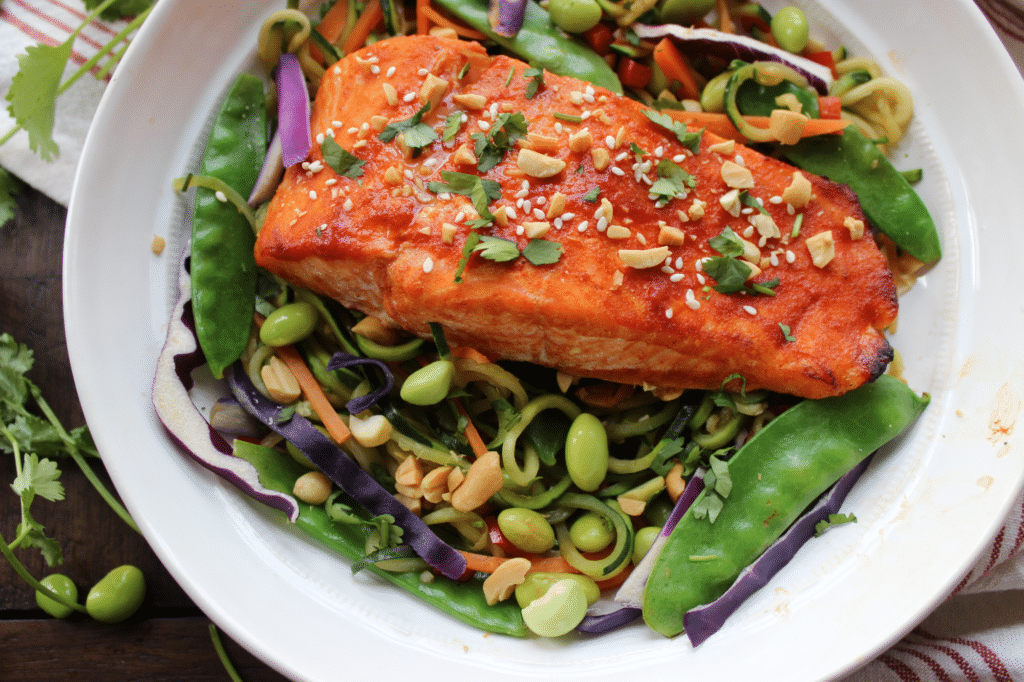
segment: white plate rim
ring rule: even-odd
[[[181,26],[230,11],[225,7],[203,8],[197,0],[162,0],[144,26],[106,92],[85,145],[69,209],[64,258],[64,301],[69,353],[83,408],[114,482],[160,559],[192,598],[226,632],[279,671],[295,679],[326,680],[343,660],[315,635],[294,626],[299,613],[332,619],[339,617],[335,594],[311,594],[308,578],[260,545],[260,537],[243,537],[246,528],[274,526],[272,518],[228,519],[201,538],[186,532],[210,523],[210,505],[223,504],[229,518],[248,508],[238,504],[233,490],[181,457],[167,468],[192,506],[172,514],[157,508],[132,448],[143,445],[176,455],[148,408],[148,374],[163,336],[150,307],[167,307],[168,285],[125,294],[127,305],[98,307],[96,302],[119,292],[117,285],[138,274],[139,268],[125,263],[124,273],[95,272],[96,260],[110,268],[112,236],[94,226],[115,224],[135,239],[159,232],[173,217],[171,190],[118,173],[129,186],[138,181],[159,210],[139,211],[147,220],[127,224],[124,215],[138,209],[131,200],[121,202],[97,180],[115,157],[110,144],[124,134],[145,140],[138,128],[164,132],[157,115],[144,122],[123,120],[125,102],[142,111],[158,97],[139,97],[137,87],[162,33],[188,36],[201,30]],[[829,639],[829,656],[811,657],[787,670],[792,679],[823,679],[847,672],[874,656],[910,629],[949,592],[996,532],[1024,482],[1024,466],[1013,456],[1016,439],[1012,433],[1001,439],[989,427],[994,414],[1012,422],[1019,411],[1022,393],[1021,366],[998,340],[1022,331],[1020,315],[978,320],[962,314],[990,336],[958,330],[947,376],[929,377],[935,385],[932,420],[946,438],[978,444],[990,482],[967,502],[986,512],[985,522],[971,525],[973,542],[965,542],[955,554],[955,564],[923,572],[914,579],[931,587],[930,598],[912,592],[906,612],[880,617],[879,636]],[[426,678],[442,663],[447,672],[485,670],[497,678],[540,675],[551,667],[496,668],[501,646],[468,635],[454,626],[451,641],[441,644],[413,628],[408,631],[377,614],[348,613],[347,650],[389,642],[403,653],[362,672],[374,679],[411,664],[424,666]],[[591,679],[615,676],[623,669],[665,672],[680,664],[698,672],[745,630],[728,628],[695,652],[683,645],[668,654],[660,641],[643,639],[637,646],[650,648],[650,656],[642,662],[609,659],[602,670],[576,665],[554,646],[537,646],[561,672]],[[999,207],[974,202],[963,216],[967,257],[954,281],[956,294],[978,301],[1015,273],[980,236],[998,215]],[[977,40],[975,59],[986,58],[992,81],[1005,89],[1004,110],[1024,113],[1024,89],[1015,68],[981,15],[968,0],[950,1],[945,13],[928,3],[927,14],[959,18],[966,35]],[[952,195],[985,199],[1022,195],[1020,180],[985,175],[983,188],[974,174],[986,171],[956,137],[936,132],[959,166]],[[935,508],[923,503],[930,487],[945,490],[943,481],[915,481],[910,500],[927,509],[901,508],[891,522],[911,526]],[[794,602],[777,602],[793,611],[779,622],[806,629],[803,614],[813,609],[814,587]],[[253,18],[272,3],[245,3],[234,18],[239,29],[251,32]],[[882,0],[858,4],[859,17],[885,16]],[[910,53],[904,65],[923,89],[930,84]],[[239,62],[214,67],[210,83],[224,83]],[[187,150],[173,149],[145,157],[187,162]],[[208,106],[220,88],[195,86],[190,90]],[[145,259],[144,274],[173,271],[155,257]],[[1024,150],[1022,135],[1010,133],[1001,140],[1006,149]],[[139,165],[163,180],[177,172],[148,163]],[[246,587],[273,584],[274,590],[253,600]],[[979,347],[1005,362],[1004,372],[993,371],[993,358],[977,357]],[[925,106],[918,116],[932,124],[944,114]],[[441,657],[466,644],[466,657],[455,662]],[[236,568],[245,560],[250,584],[240,584]],[[994,144],[982,142],[985,159],[1000,158]],[[827,11],[845,12],[844,2],[820,2]],[[116,330],[126,342],[112,345],[103,332]],[[178,121],[193,136],[203,121]],[[965,421],[962,434],[944,428],[959,419]],[[278,624],[267,624],[267,612],[283,611]],[[128,407],[111,405],[114,394],[129,399]],[[376,598],[390,599],[387,590],[368,589]],[[952,398],[982,405],[973,412]],[[918,456],[938,457],[933,450],[923,446]],[[136,259],[138,243],[122,252]],[[197,562],[194,553],[211,553],[205,562]],[[726,670],[742,671],[741,663],[730,662]],[[999,112],[982,112],[997,121]]]

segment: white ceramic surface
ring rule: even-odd
[[[913,89],[918,109],[909,140],[894,158],[899,168],[924,167],[921,192],[940,226],[946,256],[902,301],[900,326],[893,342],[903,355],[911,385],[934,396],[923,418],[876,461],[844,505],[860,519],[813,542],[715,636],[695,651],[683,638],[668,640],[638,626],[594,639],[520,640],[484,634],[450,619],[370,576],[350,577],[347,563],[314,544],[183,455],[162,430],[150,405],[150,382],[173,301],[176,263],[185,241],[187,202],[173,192],[170,181],[190,169],[220,95],[237,72],[252,67],[252,48],[261,18],[284,3],[261,0],[162,0],[129,50],[107,90],[85,147],[70,206],[64,260],[64,301],[68,346],[83,409],[113,481],[159,557],[196,603],[227,633],[284,674],[308,682],[332,679],[394,679],[403,673],[427,680],[485,674],[492,680],[535,678],[598,679],[751,679],[821,680],[843,674],[874,657],[910,629],[953,589],[994,534],[1024,480],[1024,458],[1015,428],[1024,395],[1019,339],[1024,338],[1024,315],[1017,291],[1024,238],[1018,204],[1024,193],[1024,175],[1017,169],[1024,147],[1024,85],[984,19],[969,0],[894,3],[884,0],[802,2],[814,23],[861,54],[872,54]],[[168,238],[169,248],[159,257],[149,250],[154,234]]]

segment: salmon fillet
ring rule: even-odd
[[[412,333],[428,337],[430,322],[439,322],[452,345],[469,346],[493,358],[538,363],[572,375],[665,389],[719,389],[728,378],[742,375],[747,390],[765,389],[814,399],[841,394],[879,376],[893,356],[883,331],[897,315],[896,289],[855,198],[848,189],[706,132],[697,142],[639,103],[572,78],[545,73],[541,84],[525,63],[503,56],[489,57],[477,43],[425,36],[387,39],[349,55],[328,70],[316,95],[311,124],[318,143],[329,137],[363,163],[331,169],[316,143],[306,163],[289,168],[269,207],[255,247],[256,263],[275,274]],[[708,269],[714,264],[740,271],[740,292],[721,293]],[[729,227],[742,256],[722,255],[721,235]],[[504,150],[502,133],[517,136],[516,120],[526,124],[526,134]],[[501,155],[496,166],[478,171],[488,153]],[[463,260],[467,239],[482,243]]]

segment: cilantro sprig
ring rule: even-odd
[[[70,456],[107,503],[134,530],[139,531],[128,513],[98,478],[86,459],[86,455],[97,456],[97,451],[85,426],[67,432],[43,396],[39,388],[25,376],[34,364],[32,351],[5,333],[0,338],[0,451],[10,453],[15,460],[16,477],[10,487],[21,501],[21,517],[16,536],[10,543],[0,536],[0,551],[18,575],[37,591],[64,605],[85,612],[85,607],[55,593],[34,578],[13,553],[18,548],[36,548],[50,567],[63,561],[60,547],[56,540],[46,535],[45,527],[33,518],[31,508],[37,498],[58,502],[64,499],[64,490],[59,478],[62,472],[50,457]]]
[[[367,162],[345,149],[331,137],[325,137],[320,146],[324,162],[340,176],[355,179],[363,176],[362,166]]]
[[[29,147],[45,161],[50,161],[59,154],[59,147],[53,138],[57,98],[110,54],[144,22],[152,8],[154,0],[104,0],[98,3],[94,1],[85,3],[93,10],[63,43],[54,46],[41,44],[30,46],[18,58],[19,68],[6,95],[9,113],[16,125],[0,138],[0,145],[5,143],[21,130],[27,131]],[[105,18],[116,18],[132,15],[136,16],[72,74],[62,81],[62,77],[75,41],[82,30],[98,16]],[[123,47],[121,52],[111,58],[98,74],[102,78],[116,64],[123,52]]]
[[[403,134],[404,144],[418,153],[425,147],[431,144],[438,137],[436,131],[430,126],[422,121],[422,117],[431,109],[431,104],[427,102],[409,118],[389,123],[382,132],[378,135],[378,139],[383,142],[392,142],[399,134]]]
[[[709,240],[709,245],[722,255],[705,258],[702,267],[703,271],[718,283],[711,288],[720,293],[729,294],[744,292],[754,295],[758,294],[772,296],[776,295],[773,289],[779,284],[778,278],[762,283],[757,283],[747,286],[746,282],[753,271],[751,265],[740,259],[744,252],[743,241],[731,228],[727,227],[719,234]]]
[[[482,173],[487,172],[500,163],[506,152],[514,147],[517,141],[527,134],[527,122],[525,117],[521,112],[499,114],[486,133],[474,133],[469,136],[475,141],[474,152],[478,160],[477,167],[478,171]]]
[[[666,114],[651,110],[644,110],[644,114],[654,123],[670,131],[675,134],[679,142],[689,149],[694,154],[698,154],[700,144],[704,130],[704,128],[698,131],[689,131],[684,123],[676,120]]]
[[[498,182],[486,179],[476,175],[449,171],[441,171],[442,182],[434,181],[427,183],[428,190],[436,194],[443,193],[452,193],[469,197],[476,211],[481,216],[479,220],[471,221],[470,226],[475,228],[484,226],[494,220],[494,216],[489,209],[489,204],[501,197],[501,186]]]

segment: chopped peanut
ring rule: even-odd
[[[813,264],[819,268],[823,268],[831,262],[835,255],[834,239],[830,230],[807,238],[806,242],[807,248],[811,255]]]
[[[280,404],[289,404],[295,402],[302,395],[298,382],[289,367],[276,355],[271,357],[267,364],[261,368],[260,374],[271,398]]]
[[[465,476],[465,480],[454,491],[451,498],[452,507],[460,511],[471,511],[483,504],[503,487],[504,481],[501,466],[500,455],[493,451],[489,451],[473,462]]]
[[[565,210],[567,199],[566,195],[560,192],[556,192],[551,198],[546,215],[547,220],[551,220],[561,215]]]
[[[658,247],[640,250],[620,249],[617,254],[624,264],[635,269],[644,269],[658,266],[670,255],[670,251],[667,245]]]
[[[452,98],[454,102],[467,109],[472,110],[482,110],[487,104],[487,99],[483,95],[470,93],[456,93]]]
[[[851,216],[847,216],[844,221],[844,225],[849,231],[851,239],[855,241],[862,239],[864,234],[865,226],[864,222]]]
[[[587,128],[583,128],[570,135],[568,142],[569,147],[573,152],[581,153],[589,150],[592,145],[592,136],[590,132]]]
[[[681,229],[664,224],[659,226],[658,245],[679,246],[684,245],[685,239],[685,234]]]
[[[518,557],[505,560],[484,582],[482,587],[488,605],[492,605],[510,598],[514,592],[516,587],[524,582],[526,575],[532,564],[527,558]]]
[[[798,171],[793,173],[792,180],[788,187],[784,190],[781,196],[784,201],[795,208],[800,209],[805,207],[811,198],[812,186],[810,182]]]
[[[611,157],[607,149],[601,147],[591,148],[591,155],[594,166],[596,170],[601,171],[606,170],[610,164],[611,160]]]
[[[547,178],[552,177],[563,171],[566,165],[565,161],[528,149],[521,149],[517,158],[517,164],[518,168],[528,175],[535,178]]]
[[[419,95],[419,101],[421,105],[431,104],[431,108],[435,108],[443,96],[449,85],[448,81],[440,78],[429,72],[424,80]]]
[[[721,167],[721,176],[726,185],[735,189],[749,189],[754,187],[753,175],[750,170],[732,161],[725,161]]]

